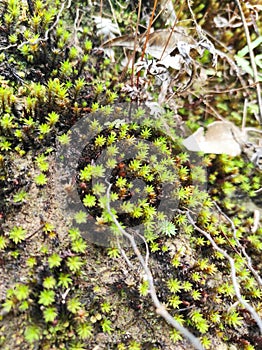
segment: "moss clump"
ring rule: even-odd
[[[144,3],[137,27],[138,10],[133,3],[103,3],[102,19],[100,5],[83,1],[67,2],[4,0],[0,5],[0,246],[0,279],[6,282],[0,292],[0,344],[3,348],[86,349],[106,346],[112,349],[178,349],[184,346],[183,336],[157,316],[149,298],[149,285],[132,250],[124,245],[118,230],[107,210],[107,188],[111,185],[110,206],[122,227],[135,234],[137,226],[143,226],[141,251],[149,260],[158,297],[176,320],[199,338],[204,349],[234,346],[242,350],[260,349],[261,337],[258,326],[239,300],[232,278],[232,270],[224,251],[234,260],[236,279],[243,298],[261,315],[261,285],[258,273],[261,269],[261,225],[256,213],[260,211],[261,172],[257,164],[253,164],[242,154],[237,157],[209,155],[191,156],[181,145],[186,124],[192,131],[208,124],[218,116],[241,126],[247,90],[251,80],[249,59],[242,56],[246,41],[242,25],[235,25],[239,19],[232,4],[197,1],[189,8],[185,5],[169,3],[178,20],[178,25],[189,41],[183,42],[184,49],[177,45],[170,55],[170,60],[179,59],[179,69],[167,67],[144,49],[144,27],[149,28],[153,2]],[[69,156],[80,150],[70,148],[73,129],[84,118],[95,136],[81,149],[74,177],[62,174],[68,181],[60,187],[61,179],[56,172],[55,152],[62,148],[69,150]],[[90,222],[92,217],[95,221],[92,243],[105,228],[113,234],[103,238],[106,248],[89,242],[81,230]],[[72,214],[60,211],[66,192],[66,200],[76,192],[82,206]],[[153,25],[164,38],[167,22],[158,5]],[[247,126],[258,127],[257,106],[252,101],[246,111]],[[255,18],[259,10],[255,3],[242,4],[246,18]],[[130,45],[116,46],[117,38],[101,48],[101,43],[120,34],[129,34],[125,39]],[[262,24],[248,25],[253,43]],[[243,63],[241,74],[227,49]],[[137,52],[132,51],[135,43],[133,33],[138,30]],[[249,100],[255,101],[255,91],[248,89]],[[257,45],[253,50],[258,57],[260,53]],[[167,43],[155,42],[162,49]],[[191,25],[196,22],[203,30]]]

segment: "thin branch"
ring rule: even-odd
[[[249,269],[253,274],[257,281],[260,286],[262,286],[262,279],[253,267],[251,258],[250,257],[246,252],[244,248],[240,243],[237,237],[236,228],[233,222],[221,209],[215,201],[214,203],[215,205],[220,214],[223,215],[230,224],[232,228],[233,234],[233,236],[238,247],[240,249],[247,260],[247,265]]]
[[[239,0],[235,0],[235,2],[239,10],[240,15],[243,25],[245,33],[251,63],[251,65],[253,72],[253,77],[255,82],[257,82],[256,87],[257,94],[257,98],[259,109],[259,121],[262,126],[262,94],[261,87],[259,81],[257,67],[255,60],[254,52],[253,52],[251,40],[249,31],[245,16],[243,11]]]
[[[208,95],[209,94],[219,94],[228,93],[237,92],[242,90],[246,90],[248,88],[252,88],[259,83],[251,83],[253,84],[249,84],[249,85],[238,88],[227,89],[223,90],[210,90],[206,91],[207,97]]]
[[[240,291],[240,287],[238,281],[237,282],[236,269],[234,259],[230,257],[228,253],[217,245],[213,239],[210,234],[198,227],[195,223],[189,212],[187,210],[186,214],[189,221],[195,229],[197,231],[204,235],[209,241],[212,245],[214,249],[221,253],[229,262],[231,270],[231,277],[236,296],[238,300],[249,312],[253,318],[256,322],[260,330],[261,335],[262,333],[262,321],[261,319],[253,307],[245,300],[243,298]]]
[[[260,217],[260,211],[258,210],[254,210],[254,223],[252,227],[251,228],[251,232],[254,233],[257,231],[259,225]]]
[[[121,254],[127,263],[130,268],[133,268],[134,267],[132,263],[130,261],[125,252],[121,247],[119,240],[118,238],[117,243],[117,245],[119,250],[121,253]]]
[[[109,1],[110,8],[113,16],[113,18],[118,30],[118,33],[121,37],[121,32],[117,21],[115,13],[111,0],[107,0]]]
[[[185,4],[185,2],[183,2],[179,9],[178,14],[176,16],[176,21],[174,21],[173,25],[170,32],[169,36],[166,42],[161,54],[160,61],[161,61],[168,45],[170,41],[172,35],[177,24],[179,15],[180,15],[184,8]]]
[[[103,0],[100,0],[100,10],[99,15],[102,19],[103,9]]]
[[[149,255],[149,248],[147,243],[144,237],[136,231],[133,232],[140,237],[143,241],[145,245],[146,249],[146,253],[145,262],[148,267]]]
[[[140,58],[142,62],[143,60],[145,55],[147,44],[149,40],[149,36],[153,21],[156,8],[158,0],[154,0],[154,4],[152,12],[149,23],[148,27],[145,34],[146,36],[144,44],[142,50],[141,56]],[[136,85],[138,89],[139,85],[140,72],[138,72],[137,77]]]
[[[26,236],[25,240],[29,240],[30,239],[41,230],[44,228],[45,224],[42,224],[41,226],[32,233],[30,235]]]
[[[148,43],[150,30],[152,26],[154,16],[158,0],[154,0],[154,4],[152,12],[150,19],[149,25],[146,32],[146,38],[142,51],[141,58],[141,62],[143,59],[145,54],[147,43]]]
[[[243,133],[244,130],[246,125],[247,109],[248,104],[248,100],[246,97],[244,100],[243,115],[242,120],[242,124],[241,129]]]
[[[134,41],[134,47],[132,57],[132,67],[131,82],[131,86],[133,86],[134,82],[134,71],[135,57],[137,48],[138,36],[138,30],[140,18],[141,13],[142,1],[143,0],[139,0],[138,8],[138,12],[136,25],[136,29]]]
[[[157,296],[153,277],[151,271],[141,253],[135,241],[134,237],[125,230],[122,227],[111,210],[110,205],[110,191],[113,184],[109,184],[106,195],[107,195],[107,200],[106,207],[108,212],[116,226],[122,235],[129,240],[133,250],[137,257],[142,267],[147,278],[148,283],[149,287],[149,293],[153,302],[153,303],[156,308],[156,313],[163,317],[165,321],[175,328],[178,331],[193,345],[195,349],[200,350],[204,350],[202,345],[198,338],[193,335],[189,330],[185,328],[174,319],[168,312],[164,306],[159,300]]]

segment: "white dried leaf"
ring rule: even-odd
[[[93,16],[93,19],[95,23],[97,29],[97,35],[108,39],[115,38],[117,34],[118,35],[120,34],[118,26],[114,23],[113,23],[111,19],[105,18],[103,17]]]
[[[182,68],[184,61],[181,55],[180,54],[176,54],[178,55],[172,56],[168,55],[166,56],[160,61],[159,62],[165,66],[167,68],[171,67],[172,68],[176,70],[180,70]]]
[[[180,47],[187,45],[191,46],[196,45],[196,41],[192,37],[187,35],[181,28],[176,28],[171,34],[169,30],[158,30],[150,34],[149,35],[148,46],[147,44],[146,53],[147,53],[158,59],[162,59],[167,56],[168,56],[177,48],[179,43]]]
[[[242,146],[247,140],[246,132],[242,132],[239,128],[234,125],[233,123],[220,121],[216,121],[208,125],[206,132],[204,134],[204,128],[200,127],[197,131],[183,141],[183,145],[190,151],[201,151],[205,153],[226,154],[232,156],[236,156],[240,154],[242,149]]]
[[[251,158],[251,160],[261,171],[262,169],[262,147],[257,147],[256,149],[255,147],[255,152],[253,154]]]
[[[156,102],[146,101],[145,104],[150,110],[150,115],[155,117],[159,117],[159,116],[163,115],[164,111],[163,106],[162,108],[160,104]]]
[[[160,92],[158,97],[158,101],[159,105],[162,105],[165,101],[169,86],[170,86],[170,83],[171,79],[169,78],[167,79],[162,82]]]
[[[116,128],[122,127],[120,126],[126,124],[126,121],[123,119],[116,119],[111,122],[106,122],[105,121],[104,126],[112,127],[112,126]]]
[[[160,5],[162,12],[161,11],[161,16],[163,20],[166,24],[168,26],[172,26],[176,21],[177,23],[177,17],[175,12],[174,7],[172,0],[162,0],[161,2],[160,0]]]
[[[192,60],[192,58],[190,56],[190,50],[196,46],[192,45],[191,45],[183,41],[178,41],[177,43],[177,47],[180,54],[184,59],[186,63],[190,63]]]
[[[109,48],[105,48],[107,49],[104,49],[104,52],[106,56],[110,58],[111,62],[115,62],[115,57],[113,49]]]

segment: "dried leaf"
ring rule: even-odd
[[[121,36],[111,39],[107,41],[102,44],[102,47],[105,48],[116,46],[118,46],[123,47],[128,49],[133,50],[134,48],[135,37],[127,34],[122,36]],[[141,51],[141,49],[142,48],[138,47],[138,51]]]
[[[180,54],[176,54],[178,55],[172,56],[168,55],[166,56],[160,61],[159,62],[165,66],[167,68],[171,67],[172,68],[176,70],[181,70],[184,62],[183,58]]]
[[[119,35],[119,29],[117,25],[110,20],[112,19],[105,18],[103,17],[93,16],[93,19],[95,23],[97,29],[98,29],[96,34],[99,36],[101,36],[104,38],[110,38],[110,39],[115,37],[115,35]]]
[[[232,123],[220,121],[217,121],[208,125],[206,133],[204,133],[204,128],[200,127],[197,131],[183,141],[183,145],[189,150],[194,151],[201,151],[205,153],[223,154],[227,154],[231,156],[236,156],[240,154],[242,145],[247,141],[246,133],[242,131]]]
[[[157,30],[149,35],[148,45],[146,49],[146,53],[148,53],[159,60],[163,54],[163,58],[169,55],[177,48],[179,44],[183,43],[183,45],[191,46],[196,44],[195,40],[191,37],[179,30],[174,30],[170,37],[170,30]],[[168,42],[166,49],[165,47],[167,42]],[[163,52],[164,50],[164,55]]]
[[[185,34],[182,29],[175,29],[170,36],[171,30],[157,30],[149,34],[148,42],[147,44],[146,53],[158,59],[162,58],[163,59],[171,54],[177,47],[178,43],[185,45],[192,45],[196,46],[197,44],[193,38]],[[133,51],[134,47],[135,37],[128,35],[124,35],[119,37],[109,40],[103,43],[102,47],[107,48],[105,47],[119,46],[124,47]],[[141,52],[146,39],[146,37],[144,34],[138,36],[138,45],[137,50]],[[167,47],[165,48],[167,41],[168,43]],[[164,55],[162,54],[164,50]]]
[[[177,17],[175,12],[174,7],[172,0],[161,0],[160,3],[161,13],[161,17],[164,22],[167,26],[173,26],[174,23],[177,22]]]

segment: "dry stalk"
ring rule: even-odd
[[[257,65],[256,65],[254,53],[252,47],[252,45],[249,31],[247,23],[239,0],[234,0],[239,10],[240,15],[243,25],[245,33],[251,63],[251,66],[253,71],[253,75],[254,81],[256,84],[257,98],[259,109],[259,121],[262,126],[262,93],[261,88],[258,77]]]

